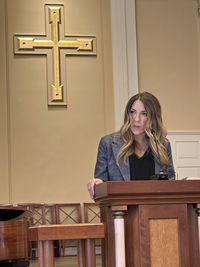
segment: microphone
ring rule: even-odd
[[[163,167],[162,167],[159,173],[160,174],[155,174],[149,177],[151,178],[148,179],[153,180],[168,180],[169,176],[168,174],[163,172]],[[153,135],[156,146],[158,157],[160,165],[162,166],[161,162],[160,155],[158,148],[157,141],[156,142],[155,132],[153,128],[151,128],[151,132]]]

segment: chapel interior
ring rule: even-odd
[[[1,179],[0,196],[0,206],[18,208],[31,211],[34,215],[31,221],[32,225],[71,224],[82,223],[100,223],[99,205],[91,199],[86,188],[87,181],[93,178],[98,146],[101,137],[119,130],[123,122],[124,108],[129,98],[135,94],[146,91],[156,95],[161,104],[164,124],[167,129],[172,148],[174,164],[179,180],[187,176],[200,177],[200,89],[200,2],[196,0],[67,0],[60,1],[55,0],[0,0],[0,84],[0,175]],[[76,240],[54,241],[55,266],[77,267],[78,262]],[[38,242],[32,241],[30,267],[38,267]],[[95,239],[96,266],[102,266],[101,253],[101,239]],[[32,40],[28,42],[28,38],[36,38],[40,44],[36,49],[30,48]],[[50,21],[51,14],[57,16],[57,21]],[[82,48],[77,49],[81,42]],[[180,266],[178,261],[174,266]]]

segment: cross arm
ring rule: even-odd
[[[54,47],[54,44],[52,40],[36,40],[33,38],[18,38],[18,46],[19,50],[24,49],[29,49],[31,50],[37,47],[37,48],[44,47],[50,48]]]
[[[78,39],[75,41],[63,41],[63,40],[58,42],[58,46],[61,48],[77,48],[77,51],[81,50],[88,51],[92,51],[93,49],[93,40],[89,39]]]

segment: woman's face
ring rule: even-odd
[[[133,104],[130,111],[132,115],[133,119],[132,125],[131,126],[131,130],[135,136],[143,135],[145,132],[145,128],[147,121],[147,113],[144,106],[143,102],[139,101],[141,100],[136,100]]]

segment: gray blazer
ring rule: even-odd
[[[130,173],[129,160],[127,160],[127,164],[128,165],[124,164],[124,157],[120,158],[119,162],[119,166],[117,166],[116,162],[116,158],[121,147],[123,146],[124,142],[121,138],[115,138],[111,135],[107,135],[102,138],[99,145],[96,165],[95,168],[95,174],[94,178],[98,178],[103,180],[104,182],[109,181],[130,181]],[[169,141],[165,141],[164,144],[167,150],[167,154],[169,158],[169,164],[168,168],[163,171],[167,172],[169,175],[169,179],[171,180],[175,179],[175,175],[172,157],[171,146]],[[159,173],[162,166],[155,160],[154,159],[155,165],[155,173]]]

